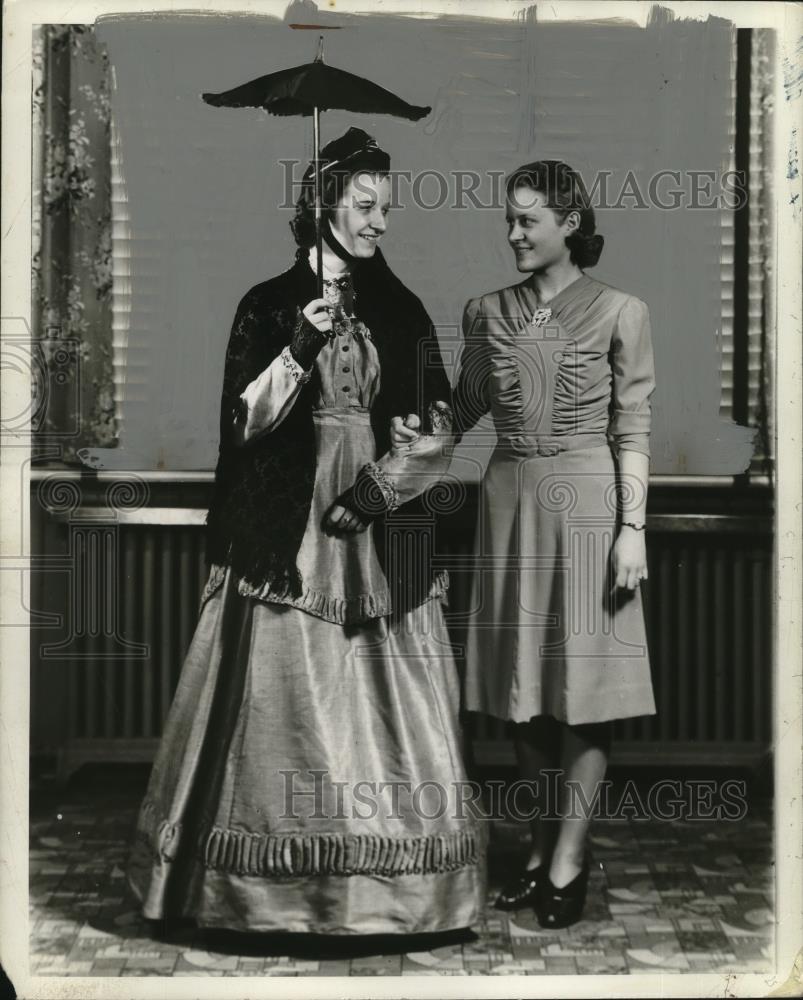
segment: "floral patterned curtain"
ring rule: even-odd
[[[33,54],[33,134],[34,138],[33,193],[33,337],[39,373],[34,379],[36,452],[41,460],[79,463],[82,449],[93,446],[114,447],[117,437],[112,356],[111,175],[109,60],[91,25],[41,25],[35,30]]]

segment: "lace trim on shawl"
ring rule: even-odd
[[[304,586],[300,596],[292,597],[287,588],[279,589],[269,583],[257,588],[242,579],[237,579],[237,590],[240,595],[257,599],[267,603],[274,603],[291,606],[335,624],[353,624],[390,615],[393,609],[389,591],[360,595],[350,598],[339,597]],[[217,564],[212,567],[200,601],[200,607],[223,586],[227,566]],[[440,599],[446,601],[450,582],[448,571],[440,570],[434,574],[427,600]]]
[[[201,830],[195,841],[197,856],[206,868],[240,875],[269,877],[375,874],[390,876],[447,872],[479,864],[483,839],[479,830],[456,831],[446,834],[400,838],[367,834],[322,833],[260,834],[214,827]],[[169,863],[175,860],[186,833],[181,824],[158,818],[156,803],[147,799],[143,804],[137,826],[136,837],[158,861]]]

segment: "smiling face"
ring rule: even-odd
[[[386,229],[391,193],[390,179],[386,176],[362,172],[352,176],[331,215],[331,228],[346,250],[355,257],[369,258],[375,253],[377,242]]]
[[[545,194],[525,185],[518,185],[509,195],[506,205],[506,218],[508,229],[508,240],[515,253],[517,269],[521,272],[541,272],[555,266],[569,263],[572,254],[566,244],[566,237],[576,230],[579,223],[579,214],[571,211],[562,221],[559,213],[547,206]]]

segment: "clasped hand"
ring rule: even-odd
[[[358,514],[339,504],[333,504],[325,516],[324,521],[325,530],[347,533],[356,533],[364,531],[368,525],[360,519]],[[420,419],[414,414],[409,414],[405,419],[399,416],[392,418],[390,430],[391,448],[395,450],[410,445],[419,438]]]
[[[419,437],[420,420],[417,415],[411,413],[405,418],[398,416],[392,418],[390,430],[391,448],[395,450],[412,445]]]

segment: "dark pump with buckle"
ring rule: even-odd
[[[548,871],[546,866],[542,864],[533,869],[524,869],[516,876],[504,885],[494,905],[497,910],[512,911],[535,905],[538,899],[540,883],[548,876]]]
[[[549,877],[549,864],[544,863],[533,869],[523,869],[504,885],[494,904],[496,909],[504,911],[515,911],[532,906],[540,926],[545,929],[562,929],[577,923],[582,917],[586,899],[591,860],[586,856],[581,871],[572,881],[562,888],[555,887]]]
[[[546,929],[561,929],[577,923],[581,918],[585,902],[590,868],[589,860],[586,856],[580,873],[564,887],[558,888],[553,885],[547,872],[539,883],[535,911],[540,926]]]

